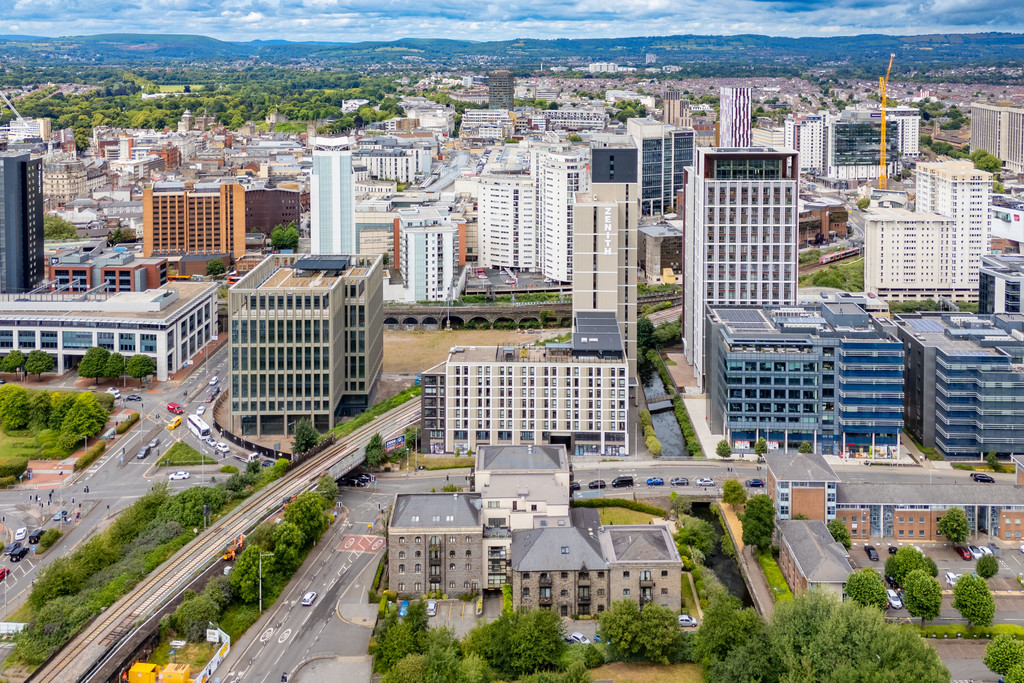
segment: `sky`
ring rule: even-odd
[[[1024,0],[717,0],[711,3],[704,0],[0,0],[0,34],[59,36],[104,33],[180,33],[205,35],[226,40],[280,39],[300,41],[352,42],[366,40],[392,40],[408,37],[504,40],[515,38],[592,38],[649,35],[754,33],[781,36],[825,36],[871,33],[908,34],[989,32],[1024,32]]]

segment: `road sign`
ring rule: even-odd
[[[405,438],[404,434],[399,436],[389,439],[385,441],[385,452],[390,452],[399,448],[405,446]]]

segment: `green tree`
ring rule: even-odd
[[[565,647],[562,620],[553,610],[522,610],[517,612],[504,612],[497,620],[477,627],[470,631],[463,643],[464,652],[480,654],[499,676],[509,680],[522,678],[538,671],[555,670],[560,669]]]
[[[125,373],[125,359],[123,355],[119,353],[110,353],[104,365],[102,376],[106,378],[116,379],[122,377]]]
[[[742,609],[738,599],[724,592],[720,592],[711,597],[707,607],[704,611],[704,618],[694,637],[693,644],[695,660],[706,666],[727,659],[733,649],[758,636],[764,626],[760,616],[751,608]]]
[[[134,231],[128,228],[119,228],[116,229],[108,236],[107,241],[108,245],[112,246],[123,243],[136,241],[137,237]]]
[[[383,683],[423,683],[426,679],[426,671],[425,656],[421,654],[408,654],[395,663],[383,678]],[[377,658],[381,658],[378,653]]]
[[[732,506],[735,508],[744,504],[747,498],[746,491],[741,483],[735,479],[727,479],[723,485],[723,502]]]
[[[294,522],[285,521],[280,524],[276,525],[273,532],[273,547],[275,567],[279,567],[284,574],[289,575],[301,566],[302,558],[302,553],[306,540],[303,533]]]
[[[204,642],[206,630],[210,623],[216,623],[220,616],[220,608],[214,600],[204,595],[195,595],[182,602],[172,615],[172,622],[177,633],[190,642]]]
[[[366,464],[370,467],[379,467],[387,457],[384,450],[383,440],[379,432],[373,435],[365,448],[365,454]]]
[[[221,259],[212,259],[206,263],[206,275],[216,278],[222,276],[226,273],[226,267]]]
[[[1003,683],[1024,683],[1024,663],[1019,663],[1010,668],[1003,680]]]
[[[110,354],[108,350],[101,347],[92,347],[87,350],[78,366],[78,373],[81,378],[93,378],[97,379],[104,376],[103,371]]]
[[[906,577],[904,586],[905,590],[904,605],[911,615],[921,619],[923,626],[925,621],[937,618],[940,613],[942,597],[942,591],[941,587],[936,579],[923,570],[919,569],[913,571]]]
[[[91,392],[81,392],[76,396],[61,425],[61,430],[64,434],[93,437],[101,431],[108,418],[108,413],[98,402],[95,395]]]
[[[322,498],[325,509],[333,507],[335,503],[339,489],[338,485],[334,478],[328,474],[324,474],[318,482],[317,491]]]
[[[1000,634],[991,640],[986,647],[984,659],[984,665],[995,674],[1006,675],[1013,667],[1024,664],[1024,641],[1018,640],[1011,634]]]
[[[54,214],[45,214],[43,219],[44,235],[44,240],[69,240],[78,238],[78,234],[73,224],[65,220]]]
[[[761,459],[767,453],[768,449],[767,442],[765,438],[761,437],[755,442],[754,451],[757,456]]]
[[[802,454],[809,454],[813,453],[813,447],[811,443],[807,441],[802,441],[799,446],[798,451]]]
[[[845,524],[838,518],[830,521],[827,525],[827,527],[834,540],[840,543],[848,550],[852,547],[852,539],[850,533]]]
[[[137,380],[141,380],[155,373],[156,371],[156,361],[149,356],[144,354],[135,354],[126,362],[126,370],[129,375]]]
[[[471,652],[466,655],[459,664],[459,678],[466,683],[492,683],[495,679],[494,671],[483,657],[475,652]]]
[[[389,672],[397,663],[410,654],[415,654],[418,649],[418,638],[408,622],[397,618],[397,614],[391,613],[386,618],[377,642],[377,648],[374,659],[375,671],[383,673]]]
[[[775,511],[771,499],[766,494],[759,494],[750,498],[747,503],[741,519],[742,523],[742,540],[744,544],[756,546],[760,552],[770,551],[775,522]]]
[[[858,209],[862,211],[866,210],[870,205],[870,199],[866,198],[862,198],[857,200],[856,204]]]
[[[34,351],[30,351],[29,356],[25,361],[25,371],[31,375],[41,376],[44,373],[51,373],[58,363],[48,352],[37,349]]]
[[[27,390],[20,385],[6,384],[0,387],[0,420],[5,430],[11,431],[24,429],[32,418],[32,405]]]
[[[712,524],[705,520],[687,515],[679,515],[677,521],[678,530],[675,536],[676,542],[681,545],[695,548],[700,551],[703,556],[707,557],[714,551],[717,535]]]
[[[649,349],[654,348],[655,344],[654,340],[655,326],[647,316],[641,316],[637,322],[637,345],[640,350],[645,351]]]
[[[966,540],[969,533],[969,524],[963,508],[955,507],[947,510],[938,521],[937,525],[937,529],[939,533],[946,537],[946,539],[955,545],[963,544]]]
[[[287,225],[280,225],[275,227],[271,232],[271,245],[274,250],[297,250],[299,242],[299,233],[293,221]]]
[[[0,372],[10,373],[19,372],[25,363],[26,357],[21,350],[14,349],[2,359],[0,359]]]
[[[999,567],[998,561],[993,555],[984,555],[977,560],[976,567],[977,574],[984,579],[988,579],[994,576],[998,573]]]
[[[732,450],[728,440],[723,439],[718,442],[716,449],[716,453],[719,457],[723,458],[727,458],[731,456]]]
[[[995,611],[995,604],[987,583],[982,577],[965,574],[958,579],[953,588],[954,597],[953,606],[967,622],[969,626],[973,624],[984,626],[991,624]]]
[[[937,568],[933,573],[932,569],[934,562],[930,562],[928,558],[912,546],[903,546],[895,554],[889,555],[885,563],[885,575],[892,577],[898,585],[903,586],[907,576],[915,570],[921,570],[932,576],[937,575]]]
[[[232,590],[237,597],[246,603],[253,604],[258,603],[260,587],[260,554],[262,550],[254,543],[244,548],[242,552],[236,559],[234,568],[229,576]],[[273,558],[264,558],[263,565],[265,575],[273,568]]]
[[[626,660],[639,660],[667,664],[680,634],[675,613],[667,607],[661,607],[649,602],[641,610],[635,601],[627,600],[615,601],[609,609],[599,615],[601,632],[608,640],[617,657]]]
[[[293,439],[293,451],[298,455],[302,455],[312,448],[317,445],[321,437],[309,418],[302,418],[296,423]]]
[[[887,592],[881,576],[873,569],[865,568],[854,572],[849,576],[846,584],[845,591],[848,597],[859,604],[866,606],[872,606],[884,611],[888,604]]]
[[[585,663],[577,660],[571,663],[561,677],[560,683],[590,683],[592,679],[591,675]]]
[[[307,491],[300,494],[296,499],[290,503],[285,511],[284,517],[285,521],[294,523],[301,531],[307,543],[318,541],[328,524],[328,520],[323,508],[322,500],[319,494],[314,491]]]
[[[1005,187],[998,181],[993,181],[992,192],[996,194],[1005,194],[1006,192]]]
[[[982,150],[978,150],[970,154],[977,169],[989,172],[997,175],[1002,169],[1002,163],[999,158]]]

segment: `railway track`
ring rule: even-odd
[[[27,679],[32,682],[49,683],[58,681],[81,680],[107,651],[131,631],[140,620],[174,594],[205,565],[217,559],[227,540],[245,532],[267,512],[275,510],[283,499],[309,488],[329,466],[348,456],[357,456],[354,462],[359,462],[358,453],[380,427],[380,419],[385,418],[403,428],[420,416],[420,400],[414,400],[393,410],[354,432],[336,445],[298,465],[281,479],[253,496],[236,509],[200,534],[117,603],[87,625],[84,629]]]

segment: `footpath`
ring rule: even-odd
[[[767,619],[772,615],[774,608],[774,597],[771,589],[764,577],[753,548],[742,544],[742,524],[732,506],[720,502],[719,507],[726,525],[725,532],[729,534],[737,553],[738,564],[746,582],[755,607],[762,616]]]

